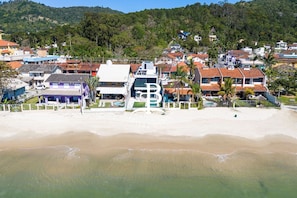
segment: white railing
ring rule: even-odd
[[[45,111],[45,110],[49,111],[68,110],[75,109],[79,109],[80,107],[80,106],[76,104],[71,104],[62,103],[58,104],[54,104],[50,105],[44,104],[0,104],[0,111],[5,112],[16,112],[31,111],[38,110]]]

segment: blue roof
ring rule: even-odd
[[[50,61],[56,60],[60,57],[58,56],[48,56],[44,57],[36,57],[24,58],[23,61],[26,62],[35,62]]]

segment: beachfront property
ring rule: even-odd
[[[62,73],[62,71],[60,67],[58,65],[54,64],[24,64],[19,68],[17,70],[19,74],[19,78],[23,81],[27,83],[32,87],[35,88],[39,85],[45,85],[47,88],[49,85],[50,84],[46,83],[47,78],[52,74],[55,74]]]
[[[217,94],[220,90],[221,86],[226,78],[233,78],[233,86],[235,86],[237,94],[240,96],[242,96],[246,88],[252,89],[255,93],[255,95],[264,95],[268,90],[266,86],[266,80],[265,75],[261,69],[255,68],[206,68],[198,68],[195,75],[196,77],[195,81],[200,85],[203,95],[210,96],[217,96]]]
[[[108,60],[105,64],[101,64],[99,69],[96,75],[99,79],[99,84],[96,90],[97,90],[97,95],[99,95],[101,99],[109,100],[113,100],[117,99],[117,100],[126,98],[130,94],[129,87],[132,83],[131,80],[131,69],[129,64],[113,64],[112,61]]]
[[[60,103],[73,104],[83,104],[84,107],[88,98],[89,100],[89,88],[86,82],[89,78],[89,74],[65,74],[59,73],[61,74],[51,74],[45,82],[49,84],[49,88],[42,91],[41,95],[42,97],[43,103],[48,104],[52,104],[50,103],[56,104]]]
[[[107,61],[107,64],[101,64],[97,74],[97,76],[99,79],[99,84],[97,88],[97,96],[100,96],[100,99],[104,101],[104,100],[121,101],[125,102],[127,107],[128,103],[132,106],[135,101],[146,102],[147,97],[146,94],[150,92],[151,104],[158,106],[162,99],[160,96],[158,86],[160,82],[158,75],[157,68],[151,61],[145,61],[140,65],[133,65],[133,67],[129,64],[113,64],[112,61]],[[154,94],[157,90],[158,94]]]
[[[5,79],[6,83],[7,81],[7,85],[6,87],[3,91],[2,101],[9,100],[18,100],[25,92],[27,88],[28,84],[24,82],[19,79],[15,78],[8,78],[10,79]]]

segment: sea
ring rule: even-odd
[[[37,138],[5,139],[0,140],[0,198],[64,198],[87,197],[110,198],[226,198],[297,198],[297,141],[292,138],[281,136],[272,136],[254,140],[236,137],[214,135],[197,138],[189,137],[175,137],[126,134],[104,137],[89,133],[72,133]]]

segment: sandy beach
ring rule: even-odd
[[[235,110],[230,108],[207,108],[202,110],[168,110],[163,116],[159,113],[103,112],[85,112],[81,114],[79,110],[8,112],[0,112],[0,187],[0,197],[31,197],[35,196],[62,197],[66,194],[72,197],[83,197],[87,195],[99,197],[141,197],[206,197],[265,197],[281,197],[285,193],[287,197],[296,197],[297,127],[297,113],[286,109],[239,108]]]
[[[130,112],[90,112],[86,111],[82,114],[77,110],[45,111],[32,111],[9,113],[11,112],[0,112],[0,126],[1,124],[0,138],[28,138],[63,134],[69,132],[89,132],[101,136],[110,136],[122,134],[131,134],[161,136],[202,137],[208,135],[224,135],[235,136],[252,139],[262,138],[266,136],[277,135],[282,135],[297,138],[297,113],[286,109],[239,108],[235,110],[231,108],[206,108],[202,110],[169,110],[163,115],[156,113],[149,114],[145,112],[132,113]]]

